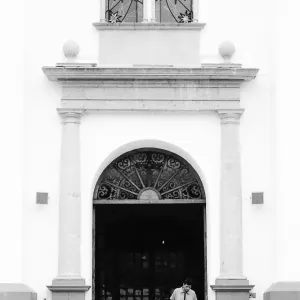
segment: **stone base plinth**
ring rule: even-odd
[[[250,290],[255,286],[253,285],[249,285],[249,284],[248,280],[241,279],[216,279],[216,284],[211,286],[211,287],[216,293],[216,300],[249,300],[249,294]]]
[[[300,300],[300,281],[296,282],[279,282],[272,284],[270,288],[264,293],[264,295],[263,299],[266,300]]]
[[[85,285],[85,280],[83,279],[63,279],[57,278],[52,281],[52,285],[51,286],[47,286],[48,288],[52,293],[52,300],[85,300],[85,292],[89,290],[90,286]]]
[[[24,284],[20,283],[0,283],[0,300],[36,300],[37,298],[37,293],[32,290],[31,288]]]

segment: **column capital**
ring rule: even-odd
[[[70,110],[62,109],[58,108],[57,111],[61,118],[63,124],[69,123],[73,123],[80,124],[81,118],[85,112],[85,110],[84,109]]]
[[[238,124],[240,123],[240,119],[244,111],[244,109],[234,109],[230,110],[217,110],[217,112],[221,120],[221,124]]]

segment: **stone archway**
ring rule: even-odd
[[[170,290],[180,284],[184,276],[191,276],[195,278],[195,288],[201,298],[205,297],[207,288],[206,277],[205,206],[206,197],[202,182],[198,174],[186,160],[172,152],[156,148],[139,148],[121,155],[114,160],[104,169],[97,182],[93,193],[94,211],[94,270],[93,291],[94,299],[100,298],[104,300],[118,299],[163,300],[170,297]],[[189,242],[180,243],[182,235],[187,237]]]

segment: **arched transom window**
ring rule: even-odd
[[[201,181],[198,175],[189,163],[182,158],[175,154],[164,150],[153,148],[142,148],[127,153],[115,159],[112,163],[108,165],[99,178],[94,191],[94,200],[152,200],[175,199],[205,199],[205,192]]]

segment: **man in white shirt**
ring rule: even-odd
[[[170,300],[197,300],[196,294],[191,288],[192,284],[192,280],[190,278],[186,278],[183,282],[183,283],[182,287],[178,288],[175,289],[172,294],[170,298]]]

